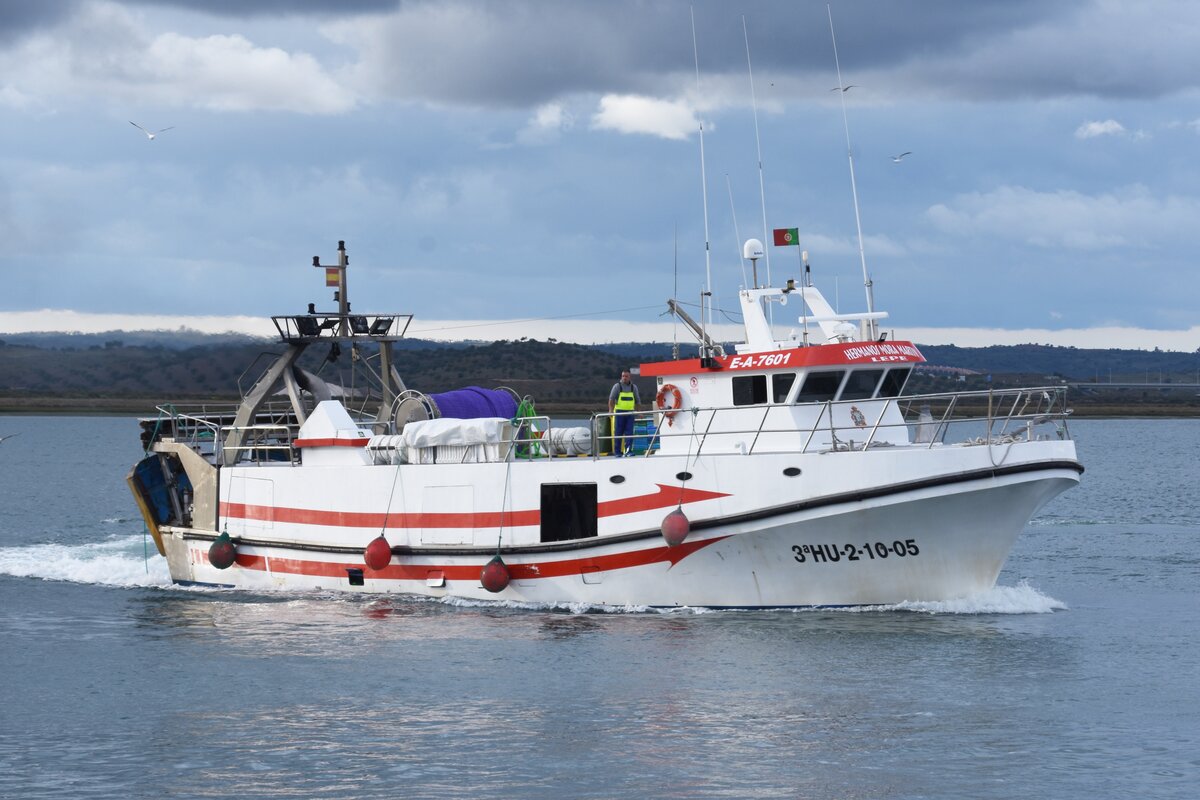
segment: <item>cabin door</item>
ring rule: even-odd
[[[540,525],[541,542],[563,541],[597,536],[597,485],[593,483],[556,483],[541,485]]]

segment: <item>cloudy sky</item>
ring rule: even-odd
[[[662,313],[671,294],[694,303],[706,279],[699,128],[703,122],[713,289],[731,321],[743,275],[739,239],[764,235],[748,45],[762,154],[767,227],[798,227],[818,285],[844,310],[863,310],[864,299],[840,97],[825,2],[485,0],[0,0],[0,331],[152,327],[247,328],[248,319],[330,305],[313,254],[332,262],[339,238],[348,241],[354,310],[415,313],[418,335],[498,339],[538,333],[585,341],[671,338]],[[889,329],[922,342],[972,344],[1027,341],[1194,350],[1200,346],[1200,6],[1183,1],[836,0],[832,4],[855,168],[867,264]],[[770,249],[773,282],[797,275],[797,248]],[[697,81],[690,14],[694,9],[699,66]],[[129,122],[167,132],[151,140]]]

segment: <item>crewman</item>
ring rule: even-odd
[[[615,413],[613,420],[614,454],[619,457],[628,454],[631,445],[634,425],[634,413],[641,401],[637,386],[632,381],[630,370],[626,369],[621,372],[620,380],[611,389],[608,404],[609,413]]]

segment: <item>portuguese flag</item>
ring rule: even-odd
[[[326,269],[326,287],[339,287],[339,267],[330,267]]]
[[[798,228],[787,228],[785,229],[773,229],[774,246],[799,246]]]

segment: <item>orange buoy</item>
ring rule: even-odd
[[[364,560],[367,567],[375,571],[382,570],[390,564],[392,554],[390,545],[382,533],[370,542],[364,550]]]
[[[481,569],[480,581],[484,588],[491,593],[498,593],[504,590],[509,584],[511,577],[509,570],[498,553]]]
[[[226,530],[217,537],[210,547],[208,553],[208,559],[210,564],[217,569],[222,570],[227,569],[236,562],[237,549]]]
[[[665,517],[660,528],[663,538],[669,546],[675,546],[681,544],[686,538],[690,531],[690,522],[681,509],[677,508]]]

